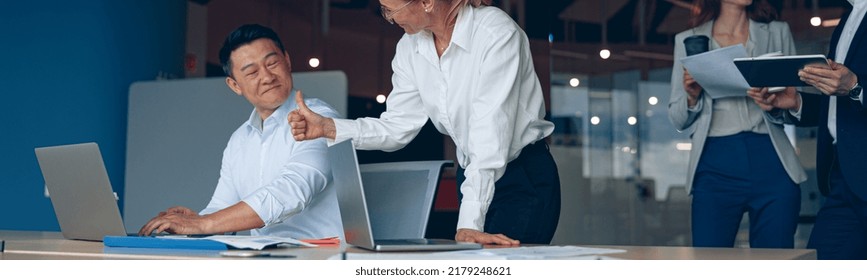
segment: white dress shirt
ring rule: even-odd
[[[393,89],[387,99],[387,110],[378,118],[363,118],[355,120],[335,120],[336,134],[335,143],[352,138],[357,149],[398,150],[410,142],[429,119],[440,132],[451,136],[457,147],[457,161],[465,170],[466,180],[461,187],[462,199],[457,228],[483,230],[485,215],[493,198],[495,182],[503,175],[507,164],[516,158],[524,147],[550,135],[555,127],[552,123],[544,120],[545,111],[542,91],[534,67],[526,35],[509,16],[496,7],[465,7],[460,10],[449,46],[440,58],[436,52],[432,34],[426,31],[404,35],[398,43],[392,66],[394,73],[392,79]]]
[[[318,238],[343,236],[335,189],[325,187],[332,178],[327,153],[327,145],[325,139],[299,142],[294,141],[287,119],[288,113],[296,108],[293,94],[274,113],[263,121],[254,109],[249,119],[232,134],[223,155],[219,181],[210,202],[201,214],[209,214],[243,201],[251,207],[266,224],[263,228],[251,230],[253,235],[272,235],[299,238]],[[307,107],[323,116],[338,117],[337,112],[319,99],[306,99]]]
[[[841,32],[835,53],[835,62],[842,64],[845,62],[851,42],[867,11],[867,0],[847,0],[853,5],[853,9]],[[832,138],[832,143],[836,144],[837,133],[836,124],[837,115],[836,111],[837,105],[837,96],[830,96],[827,127]],[[803,104],[796,110],[790,110],[790,114],[796,118],[800,119]],[[863,88],[861,94],[858,99],[863,105],[864,99],[865,101]]]
[[[835,61],[841,64],[845,62],[849,48],[856,32],[862,21],[867,10],[867,1],[863,0],[858,1],[848,0],[853,5],[853,9],[849,16],[848,20],[845,24],[839,39],[836,50]],[[831,96],[829,102],[828,128],[833,140],[833,143],[836,143],[837,136],[836,121],[837,96]],[[863,89],[859,99],[862,103],[864,102]]]

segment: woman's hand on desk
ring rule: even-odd
[[[293,136],[296,141],[310,140],[325,137],[333,140],[336,136],[336,131],[334,121],[330,118],[324,117],[314,112],[307,107],[300,89],[295,96],[295,100],[298,107],[288,115],[287,119],[291,127]]]
[[[455,238],[456,241],[461,242],[470,242],[484,244],[513,245],[518,245],[521,243],[519,241],[510,238],[502,234],[491,234],[475,230],[462,228],[457,231]]]

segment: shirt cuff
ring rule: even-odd
[[[858,97],[857,99],[862,105],[863,107],[864,103],[864,90],[862,87],[861,93]]]
[[[328,139],[327,144],[329,147],[337,143],[340,143],[346,140],[351,139],[356,139],[358,134],[358,129],[355,121],[346,119],[338,119],[334,118],[335,132],[335,140]]]
[[[462,201],[460,206],[457,229],[463,229],[461,228],[476,230],[484,232],[485,216],[488,210],[489,204],[476,201]]]
[[[689,107],[687,102],[687,108],[688,112],[695,113],[699,112],[702,110],[703,106],[702,97],[699,97],[697,100],[696,105],[692,108]]]
[[[257,191],[241,200],[251,207],[265,224],[267,226],[280,222],[280,217],[282,212],[283,206],[276,198],[266,191]]]
[[[797,110],[788,110],[790,115],[798,120],[800,120],[803,106],[803,99]]]

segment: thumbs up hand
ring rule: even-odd
[[[321,116],[309,109],[304,101],[301,91],[298,91],[295,97],[297,105],[297,109],[291,112],[287,118],[291,128],[292,135],[296,141],[310,140],[325,137],[333,140],[336,136],[336,131],[333,119]]]

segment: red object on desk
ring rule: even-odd
[[[303,239],[299,241],[301,241],[320,246],[339,246],[340,242],[340,241],[339,237],[327,237],[329,238],[315,239]]]

